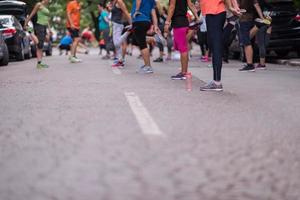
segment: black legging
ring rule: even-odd
[[[214,81],[220,81],[221,79],[222,62],[223,48],[223,29],[226,17],[226,12],[222,12],[222,13],[215,15],[210,14],[206,15],[207,30],[208,40],[209,49],[212,51],[212,59],[214,75],[213,74]]]
[[[256,37],[259,49],[260,58],[265,58],[266,56],[266,48],[268,45],[270,37],[270,34],[267,33],[267,28],[268,30],[269,26],[263,26],[261,27],[260,27]]]

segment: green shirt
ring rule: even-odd
[[[37,23],[41,25],[48,25],[49,20],[50,16],[50,12],[49,12],[48,8],[47,8],[44,6],[42,6],[37,13]]]

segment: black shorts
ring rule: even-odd
[[[38,24],[35,24],[34,27],[34,32],[38,39],[38,41],[37,48],[39,49],[43,49],[45,40],[46,38],[47,30],[47,26]]]
[[[59,49],[61,50],[65,50],[70,51],[71,45],[65,45],[61,44],[60,46],[59,44]]]
[[[142,50],[146,48],[147,48],[146,38],[147,32],[151,26],[151,23],[147,21],[140,21],[138,22],[134,22],[133,25],[133,44],[136,45]]]
[[[76,29],[68,28],[68,30],[70,33],[70,35],[72,39],[81,37],[79,35],[79,29]]]

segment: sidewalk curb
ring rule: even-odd
[[[290,60],[288,64],[291,66],[296,67],[300,67],[300,60],[291,60],[291,62]]]
[[[277,64],[290,66],[295,67],[300,67],[300,60],[293,60],[281,59],[277,59],[279,60],[273,59],[275,60],[271,60],[271,63]]]

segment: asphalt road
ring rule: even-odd
[[[268,70],[251,73],[238,72],[241,63],[233,61],[229,64],[224,65],[223,76],[224,92],[219,93],[198,91],[201,84],[211,79],[213,70],[193,57],[189,67],[193,77],[193,91],[186,91],[186,81],[171,81],[170,76],[178,72],[179,61],[172,61],[154,65],[155,74],[149,75],[135,74],[136,67],[141,65],[143,61],[129,56],[125,69],[113,70],[110,66],[111,61],[102,61],[95,50],[89,55],[81,55],[85,62],[78,64],[70,64],[65,56],[56,55],[46,58],[46,62],[50,65],[49,69],[37,70],[33,59],[23,62],[15,62],[0,68],[0,200],[201,200],[300,200],[300,68],[272,65],[268,65]]]

